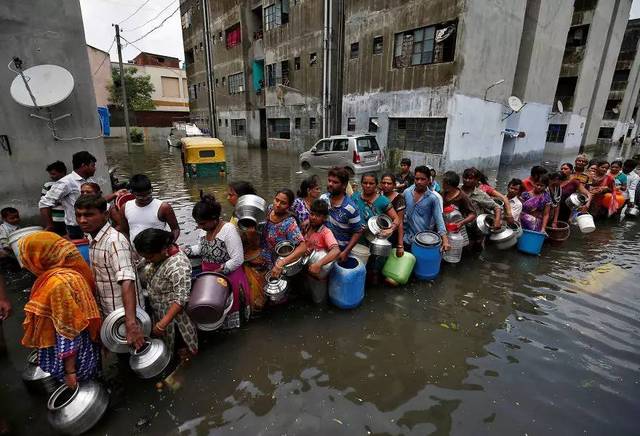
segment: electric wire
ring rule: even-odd
[[[150,2],[150,0],[147,0],[137,8],[134,12],[124,19],[118,23],[119,25],[123,23],[131,18],[139,12],[144,6]]]
[[[155,16],[144,23],[136,27],[129,29],[127,29],[128,32],[132,32],[137,30],[143,27],[160,17],[162,13],[163,13],[170,7],[175,4],[175,0],[173,0]]]
[[[115,35],[111,43],[111,44],[107,50],[106,49],[107,55],[103,60],[93,74],[94,77],[100,70],[108,58],[109,60],[110,58],[110,52],[114,45],[116,40]]]
[[[180,6],[178,6],[174,11],[156,26],[150,30],[140,37],[130,42],[129,44],[132,44],[137,42],[145,38],[150,34],[164,25],[164,23],[170,19],[180,8]]]

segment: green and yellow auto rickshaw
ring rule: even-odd
[[[224,144],[219,139],[209,137],[198,136],[194,137],[185,137],[180,140],[182,144],[181,150],[185,175],[192,177],[199,177],[222,176],[226,174],[226,161]]]

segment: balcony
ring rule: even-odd
[[[591,24],[593,21],[595,10],[588,10],[584,11],[577,11],[573,13],[572,22],[571,26],[576,26],[580,25]]]
[[[619,118],[619,112],[617,113],[615,113],[611,110],[605,110],[603,117],[603,120],[618,120]]]
[[[569,96],[555,96],[554,102],[560,100],[562,103],[564,110],[564,111],[571,112],[573,109],[573,104],[574,96],[573,95]]]

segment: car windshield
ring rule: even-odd
[[[379,151],[379,147],[375,138],[373,137],[368,137],[362,138],[357,139],[357,148],[358,152],[368,152]]]

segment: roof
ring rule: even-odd
[[[180,61],[180,59],[179,58],[165,55],[152,53],[148,52],[141,52],[136,56],[135,55],[134,59],[142,55],[150,55],[167,59],[171,59]]]
[[[217,138],[197,136],[192,137],[186,137],[179,139],[186,147],[191,148],[199,148],[220,147],[224,147],[223,142]]]
[[[86,44],[87,46],[88,47],[95,50],[103,53],[108,55],[110,53],[106,51],[93,46],[88,44]]]

